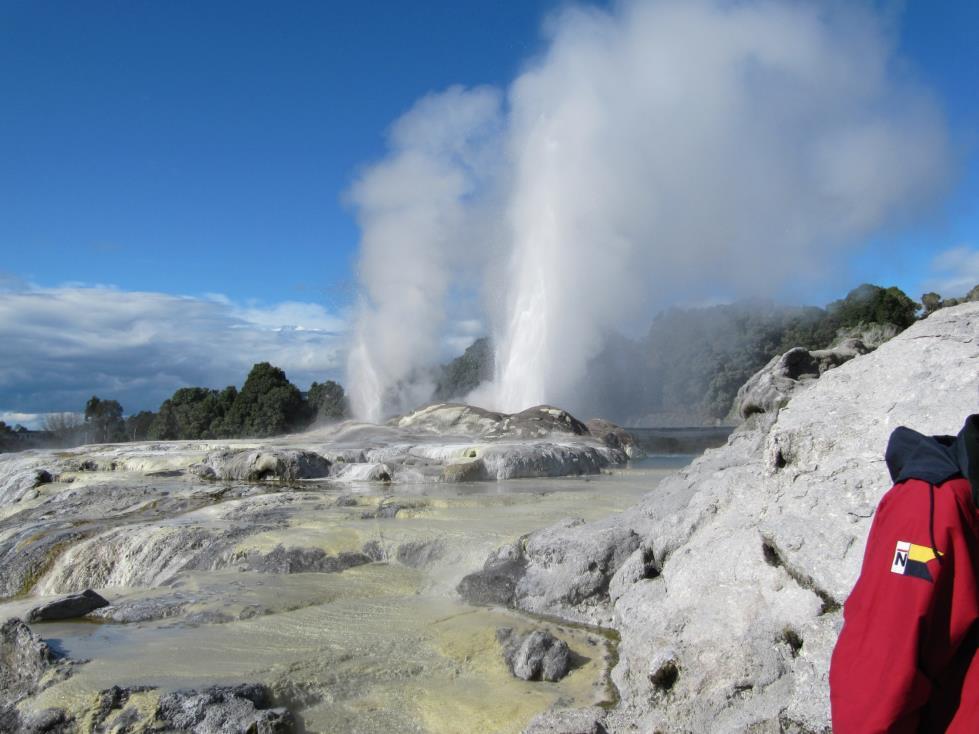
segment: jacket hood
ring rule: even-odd
[[[979,415],[971,415],[966,419],[965,424],[957,436],[927,436],[903,426],[896,428],[891,434],[885,455],[885,459],[893,482],[897,483],[914,478],[936,485],[960,476],[968,479],[972,488],[973,502],[979,506]]]

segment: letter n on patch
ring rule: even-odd
[[[936,558],[935,552],[926,546],[916,545],[906,541],[897,541],[890,572],[906,576],[911,576],[932,582],[933,578],[928,567],[928,562]]]

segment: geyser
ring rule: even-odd
[[[366,171],[351,190],[362,228],[360,276],[363,289],[348,377],[356,414],[374,419],[424,400],[431,394],[424,370],[442,357],[441,338],[454,319],[481,317],[496,344],[496,381],[479,387],[470,401],[509,412],[546,402],[574,408],[587,386],[585,370],[611,326],[624,324],[681,294],[688,299],[712,295],[720,284],[728,295],[770,294],[790,280],[829,274],[840,253],[866,235],[931,201],[942,189],[951,166],[943,115],[927,90],[902,75],[883,20],[868,8],[763,2],[662,2],[622,3],[612,11],[572,7],[551,19],[546,50],[509,87],[505,95],[490,89],[453,89],[421,99],[393,128],[390,155]]]

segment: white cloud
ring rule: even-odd
[[[263,306],[256,304],[239,305],[213,294],[200,298],[149,292],[129,292],[107,287],[64,286],[56,288],[28,288],[0,293],[0,408],[10,412],[38,413],[78,410],[92,394],[119,400],[128,412],[155,408],[177,388],[190,385],[213,387],[241,384],[253,363],[266,360],[284,369],[291,381],[303,389],[312,381],[339,377],[347,327],[342,315],[331,314],[317,303],[288,302]]]
[[[0,421],[4,422],[8,427],[13,428],[14,426],[21,425],[29,429],[36,430],[41,429],[48,414],[46,413],[30,413],[7,411],[0,411]]]
[[[934,291],[945,297],[960,297],[964,295],[979,283],[979,251],[964,244],[939,253],[933,260],[931,264],[932,276],[925,284],[925,288],[930,291]]]
[[[266,307],[235,308],[233,313],[250,324],[273,329],[291,328],[304,331],[339,332],[346,330],[346,322],[341,318],[328,312],[319,304],[289,301]]]

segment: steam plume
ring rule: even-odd
[[[377,422],[385,410],[410,407],[427,398],[432,385],[417,379],[420,369],[430,364],[438,349],[439,334],[443,325],[445,301],[461,256],[472,216],[467,214],[464,200],[475,195],[485,171],[493,167],[484,159],[483,140],[497,137],[500,97],[498,91],[486,88],[468,91],[456,86],[442,94],[426,97],[396,123],[391,132],[391,156],[364,173],[351,190],[351,199],[358,209],[361,234],[359,274],[363,289],[348,366],[352,407],[357,415]]]
[[[479,285],[496,348],[496,383],[479,387],[472,401],[509,412],[547,401],[573,408],[586,386],[585,368],[610,327],[627,323],[682,292],[687,298],[710,294],[720,285],[729,295],[768,294],[805,273],[830,273],[836,256],[868,234],[934,198],[948,177],[949,158],[944,121],[929,93],[896,73],[897,57],[879,18],[868,9],[797,3],[666,1],[624,3],[611,12],[577,7],[552,18],[547,51],[509,86],[503,111],[490,90],[453,90],[424,100],[395,126],[391,155],[365,174],[353,191],[363,229],[361,277],[366,294],[348,375],[360,415],[375,417],[397,406],[390,399],[424,400],[424,386],[415,394],[402,389],[414,372],[435,361],[451,286],[463,282],[461,261],[480,267]]]

